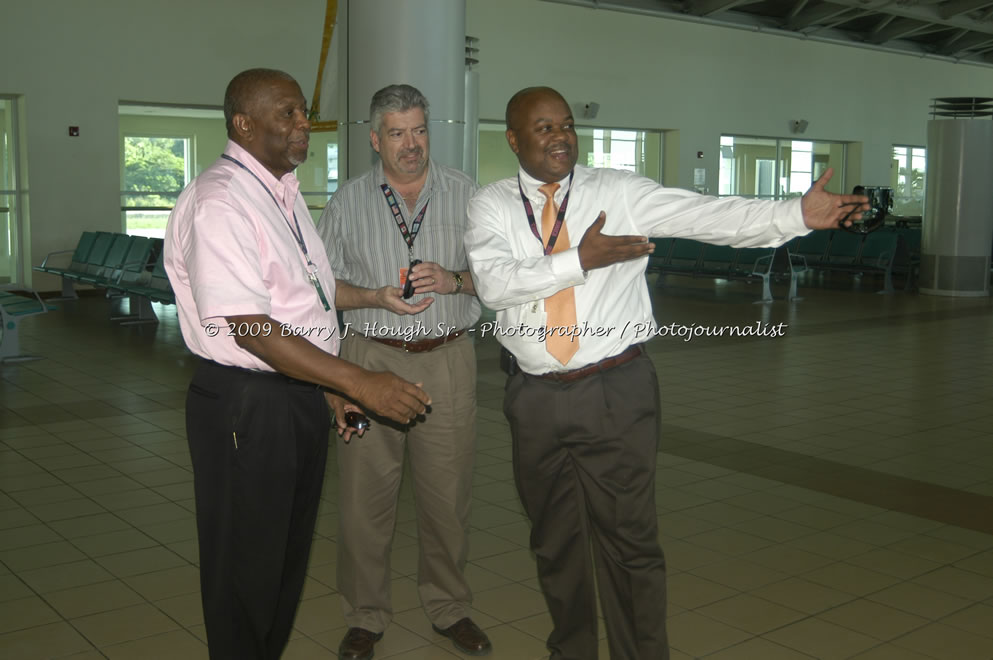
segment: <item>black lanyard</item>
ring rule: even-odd
[[[563,223],[570,194],[574,171],[570,173],[568,190],[559,209],[547,243],[544,247],[544,255],[550,255],[561,229]],[[544,243],[537,225],[532,206],[528,198],[524,193],[519,174],[518,179],[519,190],[529,222],[532,232],[540,242]],[[546,203],[554,203],[553,195]]]
[[[412,254],[413,243],[419,231],[422,222],[425,215],[428,203],[427,201],[415,218],[409,230],[403,217],[402,212],[396,199],[392,189],[389,185],[384,183],[380,186],[393,215],[396,223],[408,247],[408,251]]]
[[[293,224],[291,224],[283,209],[268,186],[253,172],[237,159],[223,153],[221,157],[234,163],[247,172],[257,181],[268,194],[278,209],[302,252],[306,262],[308,275],[317,292],[325,311],[330,311],[331,307],[325,295],[317,274],[317,268],[310,258],[295,211],[293,211]]]

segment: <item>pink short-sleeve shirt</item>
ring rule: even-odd
[[[175,296],[183,339],[193,353],[222,364],[271,372],[273,368],[237,345],[225,317],[255,314],[269,315],[275,322],[269,327],[246,328],[247,332],[303,336],[323,351],[337,355],[339,343],[338,328],[334,306],[335,280],[322,243],[299,189],[299,182],[291,172],[278,180],[241,146],[229,140],[224,153],[244,166],[225,158],[218,159],[185,188],[168,220],[164,251],[165,265]],[[308,274],[307,260],[296,236],[297,225],[330,309],[326,309]]]

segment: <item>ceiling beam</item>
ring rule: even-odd
[[[939,8],[939,13],[943,19],[948,19],[980,9],[993,6],[993,2],[986,0],[952,0],[947,2],[943,2]]]
[[[808,2],[808,0],[799,0],[794,6],[787,14],[787,20],[791,20],[796,16],[804,9]]]
[[[829,21],[824,22],[823,24],[818,26],[818,30],[831,30],[851,21],[859,19],[874,13],[875,12],[864,11],[848,14],[842,14]]]
[[[870,34],[873,35],[880,33],[883,29],[887,27],[890,23],[896,19],[896,17],[892,15],[885,16],[870,30]]]
[[[884,29],[870,35],[867,41],[874,44],[882,44],[892,40],[904,38],[931,28],[932,24],[925,23],[915,20],[899,18],[893,21]]]
[[[966,53],[971,53],[982,52],[988,45],[993,44],[993,36],[989,35],[973,34],[970,36],[962,36],[956,35],[937,45],[933,52],[940,55],[951,56],[955,56]]]
[[[830,0],[830,5],[840,6],[877,12],[883,15],[888,15],[915,20],[924,23],[932,23],[951,28],[966,29],[974,31],[993,34],[993,24],[984,20],[974,20],[962,13],[946,18],[942,15],[940,9],[941,3],[924,4],[920,3],[896,2],[881,0]],[[993,2],[986,0],[983,4],[987,6],[993,6]]]
[[[735,8],[735,7],[747,4],[752,4],[757,0],[699,0],[692,2],[685,2],[686,9],[686,13],[697,16],[709,16]]]
[[[539,0],[550,3],[577,6],[597,10],[617,11],[760,32],[913,55],[968,62],[985,66],[993,66],[993,55],[982,55],[986,49],[984,35],[993,36],[993,0],[987,0],[987,6],[972,10],[972,17],[960,15],[947,19],[942,19],[937,10],[943,0],[802,0],[782,5],[777,17],[764,10],[751,12],[747,6],[755,1],[734,3],[738,10],[730,9],[732,0]],[[707,11],[720,10],[718,17],[700,16],[689,13],[695,4]],[[858,20],[859,29],[845,29],[845,23]],[[925,42],[920,39],[926,33],[942,33]],[[904,23],[897,18],[913,19],[919,23]],[[897,37],[915,35],[910,40]]]
[[[833,3],[824,3],[805,10],[794,16],[787,19],[786,28],[791,30],[802,31],[820,25],[844,14],[852,12],[852,8],[846,7]]]

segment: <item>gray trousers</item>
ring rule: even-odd
[[[382,633],[392,620],[390,559],[405,452],[408,456],[417,516],[419,555],[417,576],[420,599],[429,620],[443,629],[467,615],[472,594],[463,574],[468,552],[469,515],[475,447],[476,363],[473,342],[466,335],[426,353],[413,354],[354,335],[344,341],[340,356],[373,371],[387,370],[422,386],[433,399],[428,414],[407,427],[370,415],[371,425],[362,438],[354,437],[347,445],[339,438],[337,446],[339,477],[338,507],[339,511],[337,586],[341,596],[346,625]]]
[[[531,547],[536,555],[539,579],[554,625],[547,642],[553,660],[595,660],[598,656],[596,587],[606,623],[610,653],[612,660],[663,660],[669,657],[666,627],[666,583],[665,562],[659,542],[655,498],[655,472],[659,433],[659,390],[654,368],[646,354],[629,362],[571,383],[558,383],[518,373],[507,380],[503,409],[511,425],[515,481],[523,504],[532,524]]]

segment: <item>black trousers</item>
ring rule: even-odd
[[[314,385],[295,381],[278,374],[262,374],[203,361],[194,376],[187,395],[187,433],[193,464],[203,608],[211,660],[274,660],[280,657],[289,637],[304,582],[326,464],[330,416],[322,392]]]
[[[645,354],[629,362],[571,383],[558,383],[518,373],[507,380],[504,409],[511,426],[515,482],[524,507],[532,523],[531,546],[536,555],[539,579],[554,625],[547,642],[553,660],[595,660],[598,656],[596,587],[606,623],[610,653],[612,660],[663,660],[669,657],[666,627],[666,583],[665,562],[659,542],[655,498],[655,472],[659,433],[659,389],[654,367]]]

